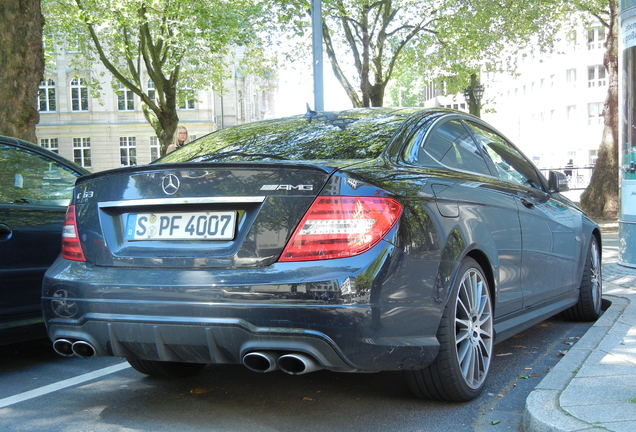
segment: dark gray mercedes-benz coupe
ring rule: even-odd
[[[57,352],[65,356],[124,356],[134,368],[149,375],[180,376],[196,373],[207,364],[241,364],[258,373],[279,369],[292,375],[322,369],[346,372],[402,370],[416,396],[459,402],[476,397],[483,387],[492,360],[493,344],[561,311],[572,319],[595,320],[601,312],[601,241],[599,227],[560,193],[567,186],[561,173],[551,172],[548,181],[509,140],[478,118],[448,109],[378,109],[317,113],[232,127],[207,135],[147,166],[130,167],[84,176],[77,181],[64,228],[61,255],[44,276],[43,303],[48,332]]]

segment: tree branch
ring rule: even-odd
[[[361,101],[359,96],[341,69],[336,56],[329,30],[326,24],[323,22],[323,39],[325,43],[326,51],[336,77],[342,85],[347,93],[354,107],[358,107],[362,106]]]

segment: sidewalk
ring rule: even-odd
[[[603,315],[569,351],[529,395],[526,401],[523,423],[525,432],[564,431],[581,431],[604,430],[620,432],[636,432],[636,270],[618,265],[614,256],[609,263],[604,256],[603,275],[603,298],[613,302]]]

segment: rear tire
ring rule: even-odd
[[[601,314],[602,292],[602,269],[599,245],[596,237],[592,236],[583,272],[582,280],[580,285],[578,302],[573,306],[562,313],[568,319],[578,321],[595,321]]]
[[[467,401],[475,398],[481,393],[488,373],[493,351],[493,327],[492,304],[487,280],[479,264],[471,258],[465,258],[461,265],[438,329],[437,336],[441,348],[434,362],[425,369],[406,372],[407,383],[414,394],[421,398],[449,401]]]
[[[133,368],[142,373],[153,377],[164,378],[176,378],[193,376],[199,373],[207,364],[175,362],[159,361],[136,359],[126,359]]]

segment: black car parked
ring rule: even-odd
[[[493,344],[561,311],[573,318],[595,320],[601,312],[600,234],[598,226],[562,195],[564,175],[552,172],[548,182],[524,155],[503,136],[478,118],[445,109],[381,109],[320,113],[248,124],[215,132],[173,152],[153,165],[115,170],[86,176],[78,181],[65,226],[62,255],[44,276],[43,303],[50,337],[60,355],[110,355],[126,357],[134,368],[149,375],[180,375],[194,373],[207,364],[239,363],[256,372],[282,371],[295,375],[323,368],[346,372],[403,370],[416,396],[465,401],[480,394],[492,360]]]
[[[44,272],[60,253],[60,240],[66,209],[70,199],[76,178],[89,172],[52,152],[24,141],[0,136],[0,345],[36,337],[45,337],[41,308],[41,286]]]

